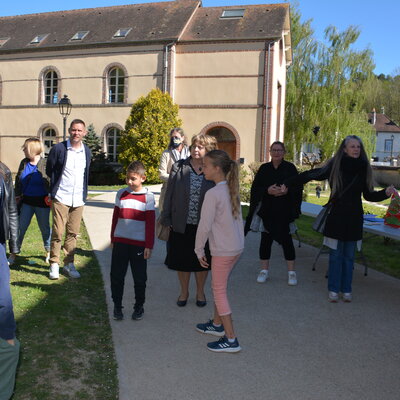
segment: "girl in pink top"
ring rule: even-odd
[[[209,350],[217,352],[239,352],[241,348],[234,332],[231,315],[231,311],[227,297],[227,284],[229,276],[244,247],[244,233],[239,194],[238,164],[230,159],[226,152],[219,150],[213,150],[206,154],[203,160],[203,169],[206,179],[215,182],[216,186],[207,192],[202,206],[200,220],[196,236],[195,251],[201,265],[206,269],[208,265],[204,250],[205,243],[208,239],[212,258],[211,264],[212,282],[212,287],[215,305],[214,310],[214,318],[203,324],[197,324],[196,328],[199,332],[222,337],[217,341],[206,344]]]

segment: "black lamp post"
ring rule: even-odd
[[[391,135],[391,159],[390,157],[391,163],[393,158],[393,153],[394,139],[394,135]]]
[[[58,104],[59,108],[59,111],[63,118],[63,139],[65,142],[66,138],[66,124],[67,116],[69,116],[71,112],[72,106],[72,105],[67,95],[63,95],[65,96],[60,100]]]

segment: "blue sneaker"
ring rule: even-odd
[[[207,323],[203,323],[199,324],[196,325],[196,330],[202,333],[208,334],[216,336],[224,336],[225,334],[224,330],[223,325],[222,325],[218,327],[213,324],[213,320],[210,319]]]
[[[226,352],[233,353],[238,352],[242,349],[241,348],[237,339],[236,337],[233,343],[230,342],[226,336],[222,336],[219,340],[215,342],[211,342],[207,344],[207,348],[211,351],[218,352]]]

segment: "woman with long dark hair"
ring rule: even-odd
[[[379,191],[373,191],[372,170],[362,142],[358,136],[350,135],[343,140],[334,156],[321,168],[310,170],[299,174],[297,178],[289,179],[286,183],[290,188],[297,183],[305,183],[311,180],[323,180],[328,179],[331,189],[330,201],[332,202],[332,209],[327,218],[324,233],[324,245],[330,248],[328,280],[328,301],[333,302],[338,302],[340,292],[344,302],[352,302],[352,282],[355,252],[356,248],[361,248],[361,242],[363,234],[363,211],[361,195],[368,201],[378,202],[388,198],[396,190],[391,186]],[[288,189],[283,185],[282,192]]]

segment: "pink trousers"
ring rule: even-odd
[[[222,316],[231,314],[231,309],[228,301],[227,294],[227,285],[229,276],[235,264],[241,255],[239,254],[235,256],[212,256],[211,270],[212,278],[212,288],[213,292],[214,300],[218,314]]]

